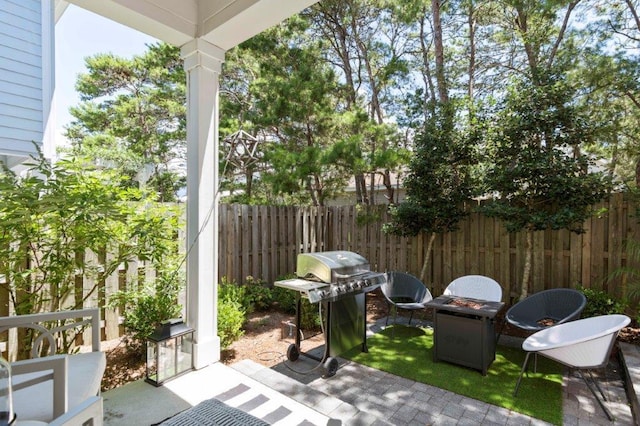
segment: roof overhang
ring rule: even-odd
[[[317,0],[135,0],[66,0],[66,3],[73,4],[103,16],[158,39],[180,47],[195,38],[202,38],[224,50],[230,49],[268,28],[273,26],[317,2]],[[64,11],[64,0],[58,0],[57,9]]]

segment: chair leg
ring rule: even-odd
[[[514,398],[516,396],[518,391],[521,380],[523,375],[526,370],[529,359],[531,352],[527,352],[522,368],[521,372],[517,381],[513,394]]]
[[[412,309],[410,312],[410,316],[408,324],[410,325],[411,323],[412,317],[414,312]]]
[[[607,401],[607,399],[601,388],[598,383],[595,379],[592,374],[592,370],[587,370],[591,379],[593,384],[595,384],[596,387],[600,393],[604,401]]]
[[[391,313],[392,305],[389,303],[387,303],[388,310],[386,319],[385,324],[385,329],[388,325],[388,320]]]
[[[396,337],[395,336],[395,332],[397,324],[397,318],[398,310],[397,306],[394,305],[394,319],[392,333],[392,338]]]
[[[578,369],[578,372],[600,406],[608,417],[609,421],[613,421],[614,417],[604,404],[604,403],[598,396],[593,387],[586,378],[583,374],[582,371]],[[596,387],[602,396],[602,398],[605,402],[607,400],[605,396],[597,382],[592,375],[591,370],[588,370],[590,376],[593,383]]]

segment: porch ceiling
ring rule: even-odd
[[[319,0],[140,0],[66,0],[71,3],[174,45],[181,46],[195,38],[201,38],[223,49],[227,50],[295,14]]]

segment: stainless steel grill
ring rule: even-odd
[[[366,352],[366,311],[365,294],[380,286],[385,280],[385,274],[371,271],[369,262],[359,254],[348,251],[330,251],[299,254],[297,258],[297,278],[275,282],[275,285],[298,292],[296,319],[296,328],[300,329],[300,299],[305,296],[312,303],[320,305],[325,339],[325,353],[321,360],[307,354],[302,354],[324,363],[325,377],[333,376],[337,369],[337,361],[334,357],[359,345],[363,346],[361,351]],[[296,361],[300,353],[300,333],[296,333],[296,342],[290,346],[286,356],[291,361]]]
[[[325,252],[307,253],[299,254],[297,258],[297,270],[296,275],[300,278],[276,282],[275,285],[301,292],[312,303],[332,301],[373,290],[382,284],[385,279],[385,275],[381,273],[370,271],[369,262],[359,254],[348,251],[329,251]]]

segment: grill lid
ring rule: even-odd
[[[326,283],[335,282],[338,278],[342,278],[370,271],[370,266],[367,260],[359,254],[348,251],[329,251],[325,252],[305,253],[298,254],[297,259],[297,276],[309,279],[316,279]]]

